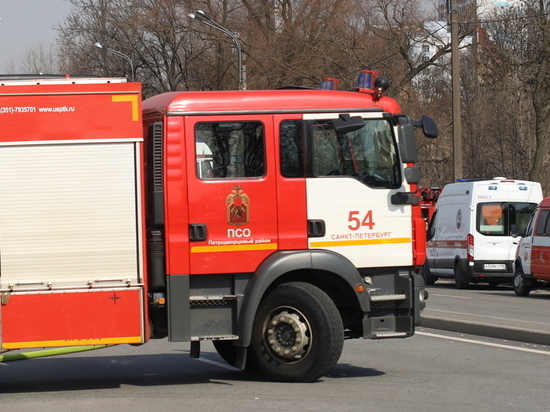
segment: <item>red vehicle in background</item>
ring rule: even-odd
[[[442,188],[438,187],[420,187],[420,204],[422,216],[428,225],[435,211],[435,207],[438,199],[441,192]]]
[[[514,292],[519,296],[527,296],[533,290],[540,288],[546,288],[550,287],[550,197],[546,197],[540,203],[531,216],[526,228],[519,241],[516,255],[513,282]]]

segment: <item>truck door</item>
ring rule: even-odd
[[[308,114],[303,116],[311,132],[308,155],[307,202],[307,215],[312,229],[309,233],[309,247],[313,249],[320,248],[333,251],[347,257],[357,268],[399,266],[409,266],[413,264],[412,243],[412,211],[409,205],[392,204],[391,197],[399,190],[407,192],[410,188],[402,186],[401,166],[398,155],[396,142],[390,121],[379,114],[369,113],[349,114],[352,123],[362,127],[343,132],[336,132],[338,119],[347,117],[339,114]]]
[[[241,115],[237,116],[201,116],[185,118],[186,153],[189,226],[190,274],[238,273],[253,272],[264,259],[278,248],[275,156],[272,119],[271,115]]]

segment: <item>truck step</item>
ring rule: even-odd
[[[409,335],[405,332],[374,332],[373,334],[373,338],[378,339],[388,338],[405,337]]]
[[[406,299],[406,295],[404,294],[389,294],[387,295],[371,295],[370,298],[372,302],[397,301],[401,301]]]

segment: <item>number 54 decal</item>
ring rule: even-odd
[[[362,217],[361,212],[357,211],[349,211],[348,223],[349,222],[348,228],[353,231],[357,230],[365,226],[372,230],[375,224],[373,220],[373,214],[371,209],[365,213]]]

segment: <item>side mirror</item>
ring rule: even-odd
[[[421,122],[424,136],[428,138],[437,138],[438,136],[438,130],[437,126],[435,122],[431,117],[424,115],[421,118]]]
[[[398,126],[399,140],[399,144],[401,155],[401,161],[404,163],[414,163],[418,160],[418,156],[416,142],[415,137],[414,126],[407,123]]]
[[[510,235],[514,238],[518,237],[520,235],[519,230],[519,228],[517,224],[512,224],[510,228]]]
[[[407,183],[412,184],[418,184],[420,181],[420,172],[418,166],[411,166],[406,168],[405,167],[404,173]]]

